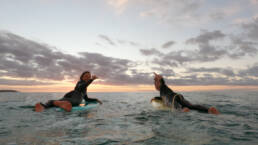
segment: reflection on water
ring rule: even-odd
[[[0,110],[1,114],[0,123],[0,144],[49,144],[53,145],[64,144],[146,144],[181,144],[189,145],[212,144],[244,144],[253,145],[257,144],[258,132],[258,103],[258,99],[257,92],[236,92],[222,91],[220,92],[200,92],[184,93],[185,98],[194,103],[204,104],[208,106],[212,105],[218,108],[222,114],[218,116],[191,111],[187,113],[183,113],[176,111],[156,110],[149,104],[151,98],[158,95],[157,93],[90,93],[89,95],[103,100],[103,105],[86,111],[68,112],[58,112],[53,109],[49,109],[41,113],[34,112],[32,108],[24,106],[32,105],[39,101],[45,102],[49,99],[56,99],[62,96],[62,93],[0,93]]]

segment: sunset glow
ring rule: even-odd
[[[124,86],[104,85],[92,85],[88,87],[88,92],[156,92],[156,91],[153,85],[144,85],[128,86]],[[171,88],[175,91],[178,92],[200,91],[212,91],[231,90],[258,90],[258,86],[222,86],[214,85],[216,86],[211,85],[213,86],[168,86]],[[71,85],[67,85],[39,86],[8,86],[0,85],[1,89],[9,90],[10,89],[17,90],[21,92],[68,92],[74,89],[74,87],[71,83]]]
[[[167,84],[177,91],[195,91],[241,89],[258,89],[258,2],[254,0],[230,0],[226,1],[220,0],[186,0],[182,1],[178,0],[109,0],[97,1],[28,0],[24,1],[18,0],[0,0],[0,89],[12,89],[24,92],[66,92],[73,89],[81,73],[87,70],[100,78],[90,86],[88,91],[95,92],[122,92],[155,91],[153,85],[153,71],[163,76]]]

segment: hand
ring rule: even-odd
[[[92,78],[94,80],[99,78],[95,75],[93,75]]]
[[[103,103],[99,100],[97,100],[98,103],[102,105]]]
[[[162,77],[162,76],[154,72],[155,77],[154,78],[155,81],[159,81]]]
[[[208,109],[208,113],[217,115],[221,113],[214,107],[211,107]]]
[[[161,86],[160,81],[162,77],[162,76],[157,74],[154,72],[155,77],[154,78],[155,82],[154,80],[154,85],[156,89],[156,90],[160,91],[160,84]]]

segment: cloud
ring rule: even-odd
[[[239,73],[241,77],[245,77],[248,76],[253,77],[257,77],[258,79],[258,63],[255,63],[254,65],[244,70],[241,70]]]
[[[141,13],[140,11],[140,16],[145,17],[149,16],[153,16],[158,18],[164,22],[175,23],[188,21],[189,22],[196,22],[196,21],[198,18],[197,10],[199,9],[202,3],[202,0],[190,1],[192,0],[185,0],[181,1],[175,0],[158,0],[160,1],[153,0],[149,0],[147,1],[140,1],[143,3],[139,3],[145,8]]]
[[[55,48],[47,47],[46,45],[34,42],[23,38],[14,34],[10,33],[5,33],[1,32],[0,35],[0,62],[1,60],[0,67],[1,70],[7,70],[6,75],[20,77],[26,77],[24,78],[35,76],[39,78],[45,78],[57,80],[63,80],[63,75],[55,73],[48,73],[51,72],[58,72],[62,73],[62,68],[55,63],[56,60],[61,59],[60,52],[55,51]],[[51,68],[51,70],[48,69]]]
[[[236,59],[240,59],[246,56],[252,57],[256,56],[258,51],[257,47],[257,43],[249,40],[245,40],[245,38],[240,36],[237,37],[233,35],[229,35],[217,30],[212,31],[202,30],[200,34],[187,40],[185,44],[191,47],[196,46],[196,49],[177,50],[173,50],[168,52],[164,52],[163,50],[151,49],[140,49],[141,54],[144,56],[152,56],[152,62],[151,60],[152,65],[162,66],[166,66],[168,68],[177,67],[181,67],[185,68],[189,65],[196,63],[204,63],[211,62],[219,60],[223,60],[225,58]],[[229,76],[230,75],[234,75],[234,73],[229,70],[221,69],[217,68],[219,73]]]
[[[122,40],[118,40],[118,43],[123,44],[128,44],[132,46],[136,47],[140,46],[140,43],[132,41]]]
[[[225,36],[225,34],[218,30],[213,31],[209,32],[210,31],[203,30],[201,34],[198,36],[194,38],[192,38],[188,40],[187,39],[187,43],[194,43],[201,44],[199,43],[203,44],[206,44],[214,40],[223,39]]]
[[[129,1],[130,0],[106,0],[109,5],[113,7],[117,10],[118,14],[121,14],[125,9]]]
[[[212,61],[220,59],[223,56],[227,54],[227,51],[224,49],[220,49],[220,48],[213,45],[212,46],[212,42],[215,42],[224,39],[226,35],[220,31],[218,30],[213,31],[209,31],[203,30],[200,35],[197,36],[189,39],[186,42],[186,44],[193,44],[198,46],[198,48],[196,51],[188,52],[191,55],[187,56],[192,58],[187,60],[196,61]]]
[[[27,80],[25,79],[21,80],[5,79],[0,78],[1,85],[15,85],[13,86],[20,85],[26,86],[35,85],[51,85],[55,83],[46,82],[42,82],[34,80]]]
[[[246,23],[245,22],[242,26],[248,37],[257,42],[258,38],[258,18],[255,18],[251,21],[253,22]]]
[[[162,49],[163,47],[165,49],[170,47],[176,43],[173,41],[169,41],[165,43],[162,45]]]
[[[225,17],[225,13],[220,11],[216,11],[216,12],[211,13],[208,15],[212,18],[210,19],[218,20],[226,18]]]
[[[242,3],[240,2],[233,2],[235,3],[231,3],[228,5],[222,6],[218,8],[217,7],[214,9],[210,10],[210,14],[209,12],[208,15],[212,20],[217,21],[225,18],[229,18],[228,19],[233,16],[240,12],[241,12],[242,8]]]
[[[72,82],[78,79],[79,75],[87,69],[101,78],[95,83],[114,85],[126,85],[153,84],[153,71],[157,72],[163,75],[168,83],[168,84],[185,85],[253,85],[258,85],[257,77],[258,77],[257,71],[258,67],[257,63],[253,66],[240,70],[234,70],[231,68],[187,68],[184,76],[174,71],[174,67],[181,66],[181,70],[187,67],[186,63],[199,62],[203,62],[205,59],[200,57],[200,55],[213,53],[217,54],[217,51],[202,52],[200,47],[196,51],[189,50],[171,51],[167,53],[164,53],[154,48],[150,49],[142,49],[142,54],[153,58],[148,71],[140,70],[139,67],[142,64],[130,60],[110,57],[97,53],[81,52],[75,55],[66,54],[57,50],[55,47],[29,40],[20,36],[7,32],[0,32],[0,85],[45,85],[54,84],[58,81],[67,80]],[[195,44],[205,44],[212,45],[213,40],[219,40],[225,37],[221,32],[206,32],[190,39],[189,42]],[[235,45],[239,46],[246,43],[251,46],[253,44],[248,41],[242,41],[236,40]],[[251,49],[250,49],[247,53],[257,53]],[[230,54],[228,50],[226,50],[226,55]],[[243,52],[245,49],[241,49]]]
[[[234,79],[222,77],[214,76],[210,74],[207,74],[200,77],[195,76],[197,75],[189,75],[185,77],[182,77],[174,79],[165,79],[165,80],[167,84],[180,85],[240,85],[247,86],[258,85],[258,80],[256,79],[248,78]]]
[[[249,0],[251,4],[255,4],[254,5],[258,4],[258,0]]]
[[[145,56],[152,56],[154,57],[151,62],[153,64],[155,64],[159,66],[176,67],[177,67],[186,63],[191,62],[191,63],[195,61],[196,61],[197,58],[196,53],[192,54],[189,54],[193,52],[191,51],[172,51],[165,53],[162,52],[156,49],[152,48],[153,49],[140,49],[141,54]]]
[[[110,45],[115,46],[115,44],[108,36],[104,35],[99,35],[99,37],[109,43]]]
[[[240,14],[246,16],[247,9],[251,11],[249,12],[253,14],[257,13],[257,0],[248,0],[248,2],[245,0],[240,0],[236,1],[232,0],[218,3],[217,2],[201,0],[141,0],[106,0],[107,4],[115,9],[115,11],[121,14],[127,9],[129,9],[135,13],[139,16],[145,18],[152,18],[159,23],[164,23],[169,24],[172,26],[180,27],[185,25],[189,27],[198,27],[202,24],[209,24],[213,25],[213,24],[223,20],[223,24],[226,20],[226,23],[230,23],[237,17],[239,18]]]
[[[59,51],[53,47],[48,46],[48,45],[35,42],[9,32],[0,32],[0,73],[1,77],[6,77],[26,79],[34,79],[39,81],[24,81],[24,84],[42,84],[42,81],[58,81],[67,80],[67,79],[72,81],[77,80],[79,76],[83,71],[88,70],[98,75],[101,79],[98,83],[107,84],[143,84],[149,82],[150,75],[136,72],[130,75],[129,74],[134,67],[136,67],[136,63],[126,59],[122,59],[104,56],[104,55],[97,53],[82,52],[77,56],[66,54]],[[13,80],[8,82],[7,80],[4,82],[8,83],[13,84]]]
[[[150,48],[152,49],[140,49],[141,54],[145,56],[153,56],[151,55],[156,56],[161,56],[164,54],[162,53],[158,50],[154,48]]]
[[[247,3],[244,1],[231,2],[228,5],[226,1],[222,4],[216,4],[220,8],[215,8],[208,2],[204,0],[180,0],[182,1],[176,0],[129,0],[107,0],[107,4],[113,7],[120,14],[122,14],[129,4],[138,10],[134,12],[137,12],[140,17],[152,17],[158,19],[159,23],[167,23],[179,26],[183,25],[187,25],[191,26],[195,25],[199,26],[200,23],[207,23],[211,21],[216,21],[226,18],[224,17],[231,18],[235,15],[243,10],[243,4]],[[253,0],[252,3],[256,3]]]
[[[228,69],[223,68],[219,68],[215,67],[216,68],[209,68],[201,67],[199,68],[188,68],[186,72],[187,73],[216,73],[224,75],[228,77],[233,77],[237,75],[234,73],[232,68],[226,68]]]
[[[178,67],[179,66],[178,63],[172,60],[167,60],[162,58],[162,57],[160,58],[155,58],[151,61],[152,63],[157,65],[159,66],[168,67],[166,68],[174,67]]]
[[[211,32],[207,31],[203,31],[201,34],[186,41],[186,44],[193,44],[198,46],[198,49],[194,50],[180,50],[167,52],[165,53],[159,50],[153,48],[151,49],[140,49],[141,54],[145,56],[155,56],[154,60],[153,58],[153,63],[155,64],[162,65],[166,65],[177,66],[182,65],[186,63],[203,62],[218,60],[219,59],[227,54],[227,51],[222,49],[216,48],[216,47],[212,45],[212,42],[223,39],[226,35],[224,34],[220,31],[213,31]]]
[[[227,35],[218,30],[214,30],[216,31],[210,31],[212,32],[206,31],[202,32],[199,36],[192,38],[186,41],[187,44],[196,44],[198,47],[197,54],[194,56],[199,56],[194,60],[199,61],[212,61],[220,59],[223,57],[229,57],[235,59],[249,55],[249,56],[253,56],[257,54],[257,44],[251,41],[247,40],[244,39],[246,38],[237,37],[233,35]]]
[[[181,1],[175,0],[131,0],[106,0],[107,4],[111,6],[115,9],[118,14],[122,14],[129,5],[132,6],[137,7],[137,12],[139,16],[144,17],[154,17],[158,18],[161,22],[177,23],[189,21],[187,22],[198,22],[199,17],[198,11],[200,7],[203,3],[203,0],[194,0],[196,1],[190,0],[183,0]]]
[[[173,69],[165,66],[160,66],[158,67],[152,67],[153,72],[160,74],[162,74],[162,76],[167,77],[176,76],[176,74]]]
[[[256,55],[258,51],[257,48],[257,43],[251,42],[253,41],[246,40],[240,39],[242,38],[234,37],[229,38],[231,39],[232,45],[231,51],[228,53],[229,57],[236,59],[247,55],[252,57]]]
[[[216,84],[225,85],[232,85],[228,79],[227,78],[217,77],[213,77],[212,75],[208,75],[200,77],[198,77],[195,75],[190,75],[186,77],[182,77],[177,79],[167,79],[167,83],[169,84],[184,85],[218,85]]]
[[[176,75],[174,75],[178,77],[170,78],[166,78],[166,82],[169,84],[184,85],[231,85],[242,85],[246,86],[253,85],[258,85],[258,63],[256,63],[252,66],[244,69],[237,69],[233,70],[233,68],[220,68],[216,67],[208,68],[204,67],[196,68],[186,68],[186,70],[183,74],[185,75],[179,77]],[[170,77],[172,76],[167,76]]]
[[[188,62],[194,61],[195,57],[194,59],[193,55],[189,54],[192,52],[188,51],[172,51],[168,53],[161,58],[164,61],[173,61],[177,63],[178,64],[182,64]]]

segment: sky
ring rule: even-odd
[[[89,91],[103,92],[138,91],[154,91],[153,80],[153,72],[161,74],[169,86],[178,91],[237,89],[258,89],[258,0],[146,0],[14,0],[0,0],[0,89],[13,89],[25,92],[66,92],[73,89],[81,73],[86,70],[100,77],[89,87]]]

